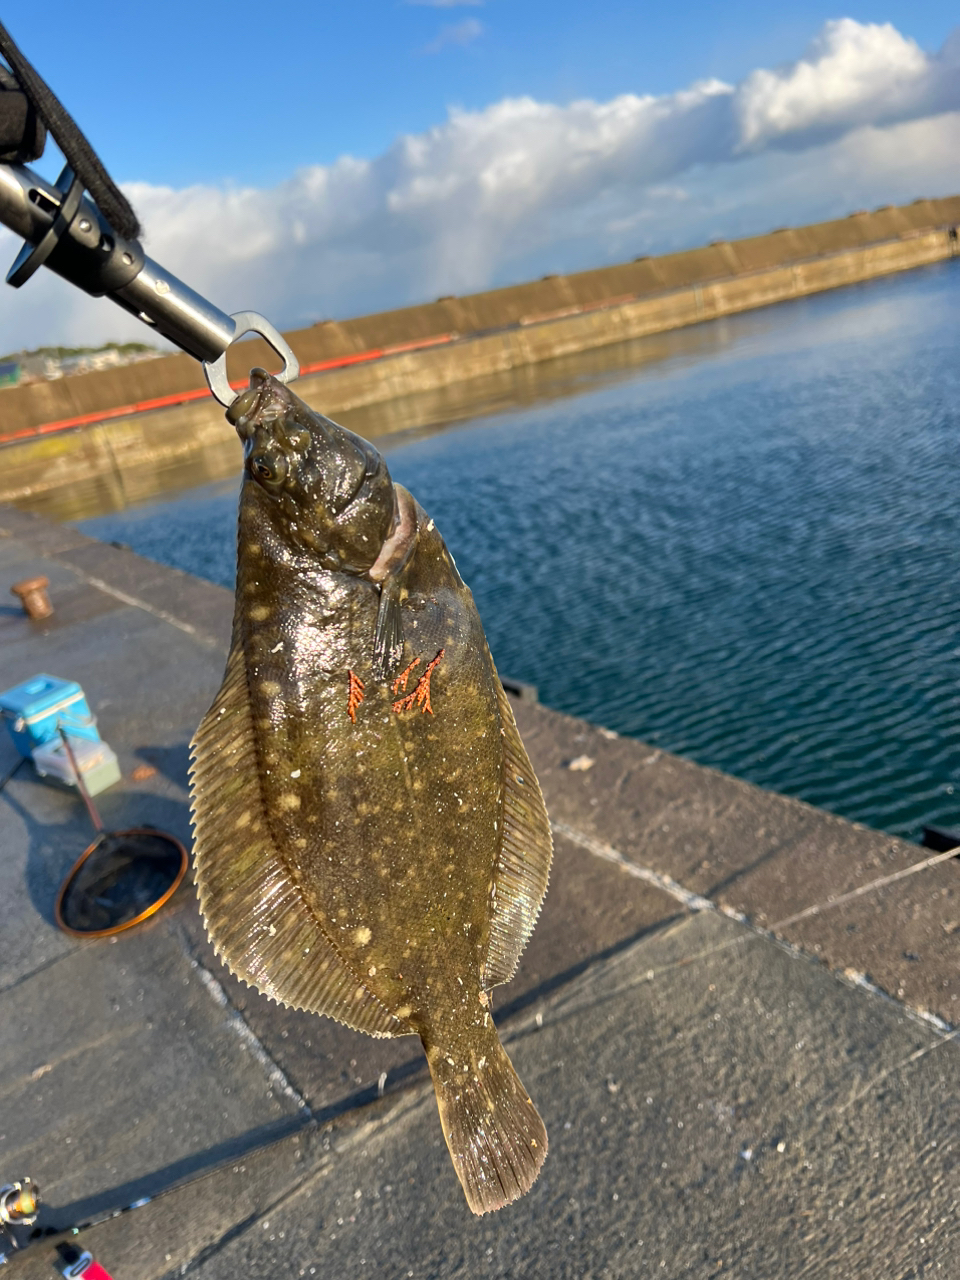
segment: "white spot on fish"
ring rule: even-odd
[[[354,931],[353,938],[355,943],[360,946],[365,946],[370,942],[372,935],[370,928],[365,926],[361,926]]]
[[[297,769],[293,771],[292,770],[289,776],[294,779],[300,778],[301,774],[301,769]]]
[[[283,647],[283,643],[284,642],[280,641],[269,651],[273,654],[277,653],[281,651]]]

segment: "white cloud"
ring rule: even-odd
[[[458,23],[443,27],[437,37],[425,47],[424,52],[430,54],[438,53],[449,46],[464,47],[479,38],[484,32],[484,25],[475,18],[469,18]]]
[[[830,22],[804,57],[781,69],[754,71],[736,86],[708,80],[664,96],[623,95],[606,102],[580,101],[563,106],[522,98],[500,101],[479,112],[451,111],[448,119],[425,133],[401,137],[376,159],[342,158],[333,165],[307,167],[272,189],[197,187],[177,191],[140,184],[127,189],[149,233],[149,254],[225,309],[255,308],[287,327],[325,316],[348,315],[560,271],[841,214],[856,208],[960,191],[960,38],[955,34],[937,55],[926,54],[891,26]],[[0,351],[43,342],[91,342],[144,332],[108,302],[94,302],[42,271],[2,309]],[[15,253],[13,237],[4,237],[0,250]]]
[[[960,43],[948,43],[938,58],[929,58],[915,42],[903,36],[890,24],[862,25],[850,19],[829,21],[804,58],[780,71],[756,70],[738,88],[735,103],[743,148],[755,150],[778,140],[795,147],[817,137],[848,130],[852,125],[901,121],[959,105]]]

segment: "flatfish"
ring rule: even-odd
[[[491,988],[510,979],[533,928],[547,887],[553,845],[544,802],[491,658],[475,605],[432,519],[391,475],[375,447],[312,410],[269,374],[256,370],[227,415],[244,444],[245,466],[239,506],[238,566],[233,636],[222,687],[194,737],[191,776],[198,892],[208,931],[218,954],[238,977],[285,1005],[326,1015],[373,1036],[419,1035],[425,1049],[447,1146],[471,1210],[481,1213],[500,1208],[529,1190],[547,1153],[547,1132],[498,1038],[491,1014]]]

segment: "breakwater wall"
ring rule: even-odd
[[[588,271],[339,322],[331,321],[286,334],[305,370],[297,391],[309,404],[333,416],[380,402],[441,390],[446,387],[940,261],[958,254],[959,196],[851,215],[847,218]],[[137,499],[136,470],[195,460],[196,482],[223,474],[222,454],[236,448],[235,435],[205,388],[199,364],[183,354],[0,392],[0,500],[43,505],[44,494],[95,479],[121,489],[123,503]],[[230,378],[243,381],[251,365],[270,364],[271,352],[255,339],[232,349],[227,368]]]

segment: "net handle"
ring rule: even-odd
[[[58,731],[63,742],[72,768],[76,777],[77,784],[96,832],[101,836],[104,832],[104,826],[101,818],[84,783],[79,765],[67,735],[62,725],[58,723]]]

